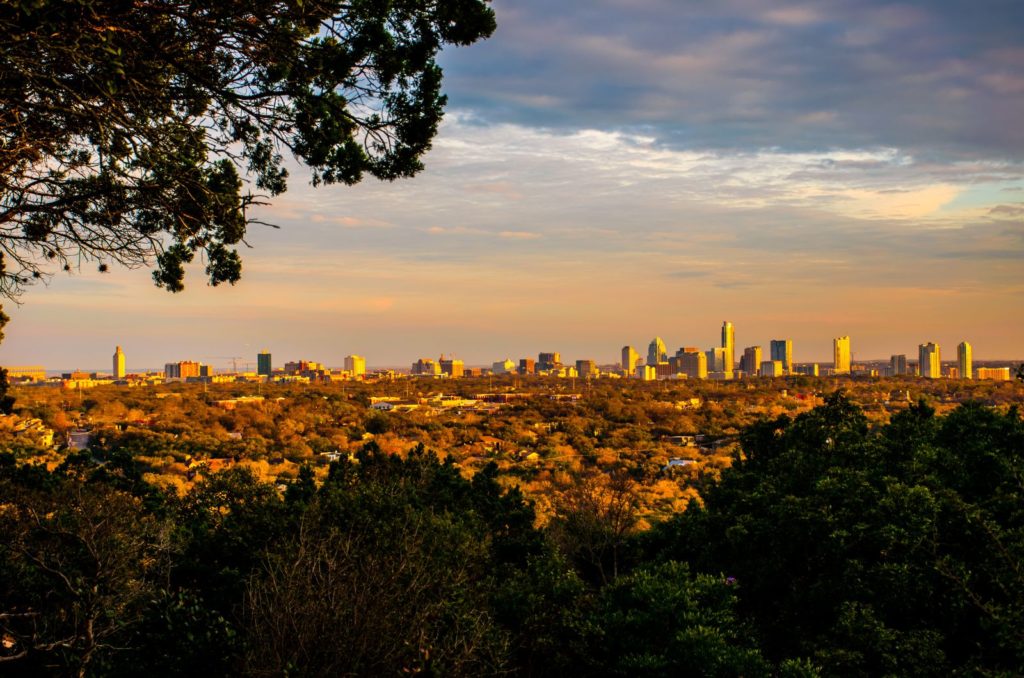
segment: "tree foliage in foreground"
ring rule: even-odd
[[[239,280],[241,265],[236,249],[252,220],[246,211],[264,195],[277,195],[287,188],[283,153],[289,153],[312,168],[314,184],[356,183],[366,174],[389,180],[416,174],[436,132],[445,102],[436,55],[444,44],[467,45],[492,33],[495,17],[484,0],[338,0],[138,2],[107,0],[35,0],[0,3],[0,295],[13,296],[27,283],[59,267],[69,268],[81,259],[139,265],[156,261],[155,282],[172,291],[182,290],[184,265],[202,253],[211,285]]]
[[[1024,670],[1024,428],[1019,413],[966,404],[942,419],[920,404],[875,430],[843,396],[804,415],[762,422],[745,432],[742,457],[704,490],[704,502],[645,533],[614,531],[620,519],[580,501],[563,506],[555,529],[538,529],[531,504],[499,484],[492,464],[467,481],[456,466],[419,447],[400,459],[368,444],[351,460],[336,462],[320,484],[308,468],[283,493],[237,468],[209,476],[183,497],[166,496],[140,480],[130,456],[76,457],[52,472],[0,457],[0,651],[0,666],[13,675],[330,675],[349,674],[514,675],[743,676],[1020,675]],[[603,533],[616,533],[617,567],[598,569],[610,552]]]

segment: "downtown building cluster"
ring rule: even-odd
[[[466,366],[463,360],[442,354],[438,359],[418,358],[407,371],[380,369],[368,373],[366,357],[354,354],[345,356],[343,369],[331,368],[322,363],[308,360],[287,361],[282,367],[274,367],[271,352],[264,350],[256,355],[256,372],[248,370],[252,364],[239,357],[231,357],[232,371],[219,370],[196,360],[185,360],[166,363],[162,372],[127,373],[125,352],[118,345],[113,355],[110,375],[77,371],[62,374],[60,378],[48,378],[42,366],[7,367],[9,379],[14,383],[60,382],[66,388],[86,388],[109,383],[148,385],[170,382],[221,383],[240,381],[315,383],[356,379],[390,379],[404,377],[453,378],[510,375],[570,378],[631,378],[646,381],[665,379],[704,379],[727,380],[761,377],[785,377],[790,375],[884,377],[915,376],[931,379],[945,378],[1007,381],[1012,377],[1010,366],[974,366],[972,345],[964,340],[956,347],[956,360],[943,364],[940,346],[935,342],[920,343],[916,363],[904,354],[893,354],[887,363],[855,361],[849,335],[832,339],[833,357],[832,366],[795,362],[792,338],[771,339],[766,353],[762,346],[746,346],[740,354],[736,348],[734,323],[723,321],[719,345],[704,349],[684,345],[670,355],[665,342],[659,336],[651,339],[644,357],[630,344],[621,348],[621,363],[605,366],[590,358],[563,363],[560,351],[539,352],[537,358],[503,359],[488,367]],[[237,369],[241,360],[244,370]]]

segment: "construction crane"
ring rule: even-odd
[[[237,374],[238,372],[237,366],[239,361],[243,361],[242,363],[247,369],[251,362],[249,361],[244,361],[244,357],[238,356],[203,356],[204,358],[218,360],[231,360],[233,372]]]

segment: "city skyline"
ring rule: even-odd
[[[731,370],[726,368],[727,347],[712,345],[707,350],[691,345],[681,345],[675,352],[657,335],[650,341],[646,357],[631,344],[623,345],[613,360],[573,356],[562,362],[561,351],[541,350],[526,354],[509,354],[502,358],[477,362],[464,360],[454,353],[442,354],[436,359],[421,352],[412,351],[409,355],[417,355],[412,367],[412,374],[420,373],[426,362],[433,367],[421,373],[451,373],[451,364],[456,363],[460,372],[463,367],[492,368],[500,372],[528,366],[529,371],[550,369],[554,365],[569,365],[585,362],[595,366],[632,365],[624,369],[631,374],[637,366],[665,366],[686,354],[699,355],[709,371],[736,371],[759,374],[768,363],[778,362],[779,376],[797,373],[796,365],[817,365],[824,369],[838,370],[838,374],[848,374],[850,364],[890,363],[893,375],[905,374],[909,364],[919,367],[928,362],[923,375],[934,379],[943,375],[935,366],[945,364],[956,366],[962,378],[972,378],[973,345],[963,339],[956,345],[956,358],[941,359],[940,344],[930,341],[918,345],[917,359],[908,359],[906,354],[892,354],[888,359],[880,357],[857,357],[853,340],[848,335],[832,339],[832,360],[799,359],[794,355],[792,339],[771,339],[767,347],[757,344],[744,347],[735,355]],[[116,345],[111,373],[117,378],[127,373],[179,369],[185,364],[199,375],[202,366],[217,372],[228,372],[224,360],[231,364],[231,372],[251,372],[266,376],[281,365],[273,363],[274,352],[265,347],[252,356],[203,356],[207,361],[183,357],[159,363],[129,365],[121,345]],[[309,363],[323,368],[342,369],[362,375],[373,369],[408,369],[409,360],[393,362],[375,362],[365,356],[349,352],[340,361],[324,360],[310,361],[311,353],[300,353],[285,358],[286,362]],[[69,370],[106,372],[91,365],[68,367],[27,362],[0,364],[5,367],[22,368],[36,366],[52,373],[65,372]],[[734,343],[735,325],[724,320],[720,331],[721,343]],[[1023,361],[1011,358],[980,358],[980,362],[1005,362],[1011,366]],[[648,361],[652,353],[665,357],[654,363]],[[848,363],[840,366],[840,354]],[[664,353],[653,353],[656,346]],[[498,369],[499,365],[506,365],[508,369]]]
[[[963,1],[913,7],[874,2],[815,6],[737,0],[721,3],[604,3],[495,0],[499,30],[487,41],[441,54],[449,111],[421,175],[394,183],[310,188],[306,170],[292,164],[289,191],[252,215],[282,228],[251,228],[238,286],[205,287],[202,260],[193,263],[179,296],[153,288],[149,269],[97,271],[91,264],[28,290],[20,307],[10,303],[0,363],[99,366],[109,361],[111,338],[157,367],[170,355],[248,355],[268,344],[289,355],[377,354],[380,364],[405,364],[410,336],[424,354],[454,353],[477,365],[535,346],[560,347],[565,354],[611,362],[626,336],[644,354],[641,339],[661,334],[669,344],[714,346],[724,308],[737,326],[736,351],[782,336],[793,338],[795,359],[829,362],[830,338],[850,334],[857,359],[911,354],[923,340],[952,348],[969,336],[978,360],[1024,358],[1024,315],[1013,313],[1024,293],[1024,132],[1018,122],[1023,103],[1021,5],[996,3],[986,13]]]

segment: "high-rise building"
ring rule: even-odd
[[[511,359],[507,358],[505,360],[492,363],[492,372],[495,374],[501,374],[512,373],[516,371],[516,364]]]
[[[639,361],[639,355],[633,347],[627,345],[622,348],[621,353],[621,363],[623,371],[630,376],[635,373],[636,367]]]
[[[595,360],[585,359],[580,359],[576,361],[576,368],[577,372],[580,377],[593,377],[599,374]]]
[[[834,339],[834,374],[848,374],[851,369],[851,341],[849,336],[843,336]]]
[[[411,373],[414,375],[436,376],[441,374],[440,366],[432,359],[428,358],[421,358],[412,364]]]
[[[461,378],[464,374],[464,363],[461,359],[447,358],[447,360],[443,354],[439,361],[440,371],[452,378]]]
[[[654,366],[661,364],[667,364],[668,360],[667,349],[665,344],[660,337],[655,337],[650,343],[648,349],[647,364]]]
[[[344,362],[344,370],[355,376],[362,376],[366,374],[366,361],[365,357],[353,354],[345,357]]]
[[[893,354],[890,359],[890,372],[892,376],[908,375],[908,367],[906,355],[902,354]]]
[[[113,378],[116,380],[124,379],[126,372],[126,366],[125,355],[119,345],[118,345],[113,356],[113,365],[112,370]]]
[[[272,374],[272,357],[270,352],[265,350],[257,354],[257,371],[258,375],[270,377]]]
[[[973,379],[973,351],[970,343],[964,341],[959,344],[957,348],[958,362],[958,370],[959,378],[964,379]]]
[[[781,361],[783,365],[784,374],[788,375],[793,373],[792,344],[792,340],[788,339],[778,339],[770,341],[770,359],[773,361]]]
[[[726,349],[723,347],[715,347],[705,351],[708,372],[713,373],[726,373]]]
[[[562,363],[559,352],[544,352],[539,353],[536,365],[537,370],[542,371],[547,371],[556,369],[562,366]]]
[[[199,377],[202,363],[191,361],[181,361],[176,363],[169,363],[165,364],[165,378],[172,379],[179,379],[184,380],[190,377]]]
[[[722,369],[729,378],[735,367],[735,355],[734,351],[735,341],[733,323],[724,320],[721,331],[721,347],[725,349],[724,358],[724,365]]]
[[[708,375],[708,367],[706,354],[698,350],[684,350],[681,356],[681,365],[680,363],[681,372],[689,378],[693,378],[706,379]]]
[[[777,377],[783,375],[783,361],[779,360],[772,360],[770,361],[763,361],[760,365],[759,376],[766,377]]]
[[[746,347],[740,362],[740,370],[747,376],[753,376],[757,375],[759,367],[762,361],[762,348],[759,346]]]
[[[518,370],[519,374],[525,375],[536,374],[536,361],[530,358],[522,358],[519,362]]]
[[[933,342],[919,345],[919,356],[920,376],[926,378],[936,379],[941,377],[941,362],[940,349],[939,345]]]

